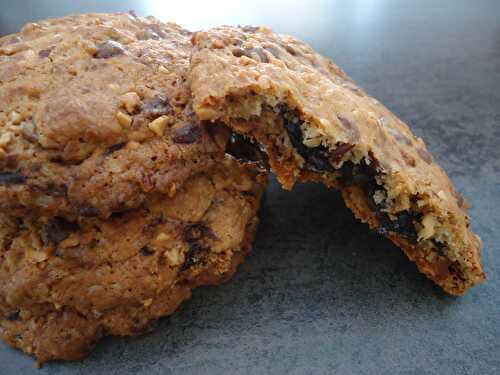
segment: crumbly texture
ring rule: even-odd
[[[79,217],[77,221],[69,221],[60,217],[32,217],[16,218],[0,213],[0,336],[8,343],[32,355],[40,362],[56,359],[73,360],[85,356],[103,335],[137,335],[149,331],[160,317],[170,314],[188,297],[195,286],[218,284],[228,279],[250,249],[257,223],[256,213],[267,179],[265,174],[248,165],[241,165],[228,156],[224,161],[211,170],[190,177],[173,197],[153,193],[139,208],[104,219]]]
[[[189,91],[184,79],[189,63],[191,33],[173,24],[162,23],[151,17],[143,18],[128,14],[86,14],[28,24],[19,33],[0,38],[0,210],[18,214],[60,215],[72,219],[79,215],[106,218],[112,213],[138,207],[153,192],[172,194],[190,176],[208,168],[223,155],[222,145],[227,136],[212,129],[210,135],[198,122],[191,109]]]
[[[314,52],[311,48],[293,37],[275,34],[267,28],[222,26],[209,31],[196,33],[192,39],[194,46],[191,62],[190,81],[194,99],[193,107],[200,119],[224,123],[260,146],[268,154],[271,167],[285,188],[291,188],[297,180],[314,180],[340,188],[345,201],[357,217],[388,237],[403,249],[407,256],[416,263],[420,270],[449,293],[459,295],[485,278],[480,258],[481,239],[470,230],[466,202],[456,190],[444,171],[432,158],[422,139],[415,137],[407,126],[379,102],[365,93],[335,64]]]

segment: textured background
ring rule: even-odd
[[[500,257],[494,255],[500,242],[500,1],[306,1],[255,1],[250,2],[194,1],[33,1],[4,1],[0,16],[0,34],[16,31],[26,21],[84,11],[125,11],[133,8],[140,14],[154,14],[164,20],[172,20],[192,29],[206,28],[218,24],[267,24],[279,31],[296,35],[333,59],[366,89],[411,125],[417,135],[425,139],[431,151],[470,202],[473,227],[484,240],[483,256],[488,282],[473,289],[462,299],[447,296],[418,273],[397,248],[356,221],[343,205],[338,193],[314,184],[298,186],[292,193],[283,192],[274,181],[267,194],[261,213],[261,223],[254,252],[231,282],[221,287],[201,289],[171,317],[162,320],[155,333],[136,338],[108,338],[101,342],[91,356],[81,363],[51,363],[37,371],[29,357],[0,344],[0,374],[209,374],[312,373],[373,374],[500,374]]]

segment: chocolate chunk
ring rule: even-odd
[[[355,164],[350,161],[345,162],[339,170],[341,175],[339,179],[339,182],[346,186],[360,185],[365,187],[370,186],[377,185],[375,179],[376,172],[375,168],[373,164],[368,165],[364,159],[359,164]]]
[[[173,141],[180,144],[189,144],[197,142],[201,139],[202,132],[201,128],[197,125],[190,123],[185,123],[184,125],[178,126],[174,128],[174,132]]]
[[[79,229],[79,225],[76,223],[70,222],[63,218],[59,217],[54,217],[45,224],[43,228],[43,235],[45,243],[51,243],[57,245],[64,240],[70,236],[71,234]]]
[[[338,143],[334,150],[330,152],[330,159],[333,159],[337,164],[343,158],[345,154],[351,150],[354,146],[353,144],[345,143]]]
[[[291,46],[287,44],[281,44],[281,45],[287,52],[293,56],[296,56],[298,54],[296,50]]]
[[[56,46],[51,46],[51,47],[43,49],[38,52],[38,56],[42,58],[47,58],[55,47]]]
[[[101,214],[101,210],[98,208],[90,205],[86,205],[79,208],[79,211],[78,211],[81,216],[88,217],[99,217]]]
[[[160,116],[168,114],[172,110],[168,99],[165,95],[159,94],[153,97],[153,98],[145,100],[145,101],[141,108],[141,112],[150,118],[156,118]]]
[[[433,245],[434,243],[434,248],[437,253],[442,256],[446,257],[447,255],[447,249],[446,245],[440,242],[438,242],[433,239],[432,240]]]
[[[203,262],[205,256],[208,252],[208,249],[203,247],[199,243],[195,242],[190,245],[190,249],[186,252],[185,259],[184,263],[181,268],[181,272],[195,265]]]
[[[266,54],[263,49],[259,48],[255,48],[251,51],[255,53],[259,56],[260,61],[264,63],[268,63],[269,61],[269,60]]]
[[[368,199],[368,203],[370,207],[375,213],[379,222],[378,232],[385,235],[389,232],[394,232],[409,239],[415,243],[417,239],[417,235],[413,221],[417,220],[416,216],[413,212],[404,211],[398,214],[393,221],[386,212],[382,211],[384,205],[380,203],[376,203],[373,197],[376,191],[383,189],[383,186],[378,185],[376,181],[377,169],[375,160],[372,160],[369,164],[363,159],[360,164],[355,164],[349,161],[344,163],[340,170],[341,176],[338,181],[345,186],[358,186],[362,188]]]
[[[273,45],[268,45],[264,46],[265,49],[266,50],[272,54],[276,59],[280,59],[283,53],[281,49]]]
[[[49,195],[56,197],[63,197],[67,196],[68,187],[67,186],[63,184],[47,183],[46,185],[42,186],[37,186],[36,189],[38,189]]]
[[[403,211],[397,215],[396,220],[392,220],[386,213],[378,212],[377,216],[379,223],[378,233],[385,234],[389,232],[394,232],[405,237],[414,242],[416,242],[417,238],[417,234],[415,228],[414,222],[415,216],[411,213],[407,211]]]
[[[424,147],[422,148],[417,148],[417,151],[420,156],[427,164],[431,164],[433,160],[432,156]]]
[[[253,33],[259,30],[259,27],[252,26],[248,25],[241,27],[242,31],[247,32]]]
[[[200,240],[212,231],[207,227],[202,224],[196,223],[198,224],[190,224],[185,227],[183,233],[183,238],[185,242],[192,243],[196,242]]]
[[[183,240],[189,244],[189,249],[186,254],[185,261],[181,269],[181,270],[185,270],[190,267],[203,261],[204,256],[208,253],[208,249],[199,242],[205,238],[215,238],[215,236],[211,230],[211,229],[202,224],[197,223],[187,225],[184,229],[183,236]]]
[[[107,59],[117,55],[123,54],[125,51],[124,47],[119,43],[115,41],[111,40],[109,40],[99,45],[99,46],[95,56],[97,58]]]
[[[0,185],[11,185],[24,184],[26,181],[26,177],[21,174],[17,172],[0,172]]]
[[[4,316],[6,320],[11,321],[16,321],[20,319],[20,311],[18,310],[13,311],[9,312]]]
[[[238,48],[234,48],[232,52],[233,56],[238,57],[240,57],[245,56],[249,58],[253,58],[251,52],[251,50],[247,49]]]
[[[253,143],[247,138],[237,133],[232,133],[229,141],[226,147],[225,152],[241,162],[247,162],[254,163],[258,164],[261,168],[268,170],[270,169],[267,155],[257,144]]]
[[[240,57],[245,56],[252,59],[255,59],[253,54],[256,54],[259,58],[260,61],[264,63],[268,63],[270,61],[269,60],[265,52],[260,48],[244,49],[240,48],[237,48],[233,49],[232,54],[236,57]]]
[[[140,251],[140,254],[143,256],[151,256],[155,253],[152,249],[147,246],[143,246]]]
[[[310,170],[318,172],[333,172],[334,168],[329,160],[329,153],[326,147],[322,145],[314,148],[308,148],[303,143],[303,137],[299,119],[290,120],[284,117],[284,125],[291,142],[295,149],[304,159],[306,163],[305,167]]]
[[[125,147],[126,143],[127,142],[123,142],[111,146],[106,150],[105,155],[109,155]]]

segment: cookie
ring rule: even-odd
[[[153,194],[136,209],[111,215],[108,219],[80,217],[75,222],[59,217],[31,217],[17,218],[0,213],[0,335],[7,343],[32,355],[41,363],[55,359],[73,360],[85,356],[97,341],[105,335],[137,335],[151,330],[158,319],[173,312],[182,301],[190,297],[192,288],[202,285],[215,285],[227,280],[250,250],[257,223],[256,214],[267,179],[265,173],[258,172],[254,167],[240,164],[229,157],[210,170],[190,177],[172,198],[163,194]]]
[[[194,98],[193,107],[199,118],[217,123],[223,122],[245,139],[255,141],[254,150],[262,149],[267,153],[271,167],[284,187],[290,189],[296,181],[314,180],[339,188],[347,205],[357,217],[398,245],[423,273],[451,294],[461,295],[470,287],[486,279],[480,260],[481,239],[471,231],[466,201],[459,194],[446,174],[429,153],[423,140],[413,135],[409,127],[375,99],[368,95],[336,65],[293,37],[275,34],[267,28],[243,27],[220,27],[209,31],[196,33],[193,37],[194,50],[191,60],[190,83]]]
[[[0,38],[0,211],[24,215],[62,216],[72,220],[79,216],[107,218],[114,212],[124,211],[141,205],[150,193],[172,194],[191,175],[208,169],[224,155],[221,146],[227,137],[210,128],[210,134],[198,122],[191,109],[190,96],[185,77],[189,63],[191,33],[174,24],[162,23],[151,17],[143,18],[130,14],[88,14],[28,24],[17,34]]]

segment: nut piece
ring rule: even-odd
[[[140,106],[141,102],[141,100],[139,96],[136,92],[129,92],[121,96],[121,102],[124,107],[127,111],[128,113],[132,113]]]
[[[11,111],[9,115],[9,120],[15,125],[19,124],[23,119],[21,115],[21,114],[15,111]]]
[[[184,255],[182,252],[180,247],[175,247],[170,250],[166,251],[164,254],[168,262],[171,266],[176,266],[181,265],[184,261]]]
[[[162,232],[156,237],[156,238],[157,241],[162,242],[167,241],[172,237],[166,233]]]
[[[129,128],[132,122],[132,118],[128,115],[123,112],[119,111],[116,113],[116,117],[121,126],[125,128]]]
[[[0,137],[0,147],[1,147],[5,146],[9,144],[12,138],[12,137],[11,133],[3,133]]]
[[[431,237],[435,234],[435,227],[436,227],[438,223],[435,218],[435,217],[430,214],[426,214],[423,218],[421,222],[421,224],[423,228],[418,232],[418,238],[419,240],[423,240],[427,239]]]
[[[135,141],[129,141],[126,146],[128,149],[135,150],[139,148],[140,147],[140,143]]]
[[[168,117],[166,116],[161,116],[148,124],[149,129],[159,136],[162,136],[167,125],[168,121]]]
[[[148,307],[152,304],[153,300],[152,298],[149,298],[143,301],[143,305],[146,307]]]

